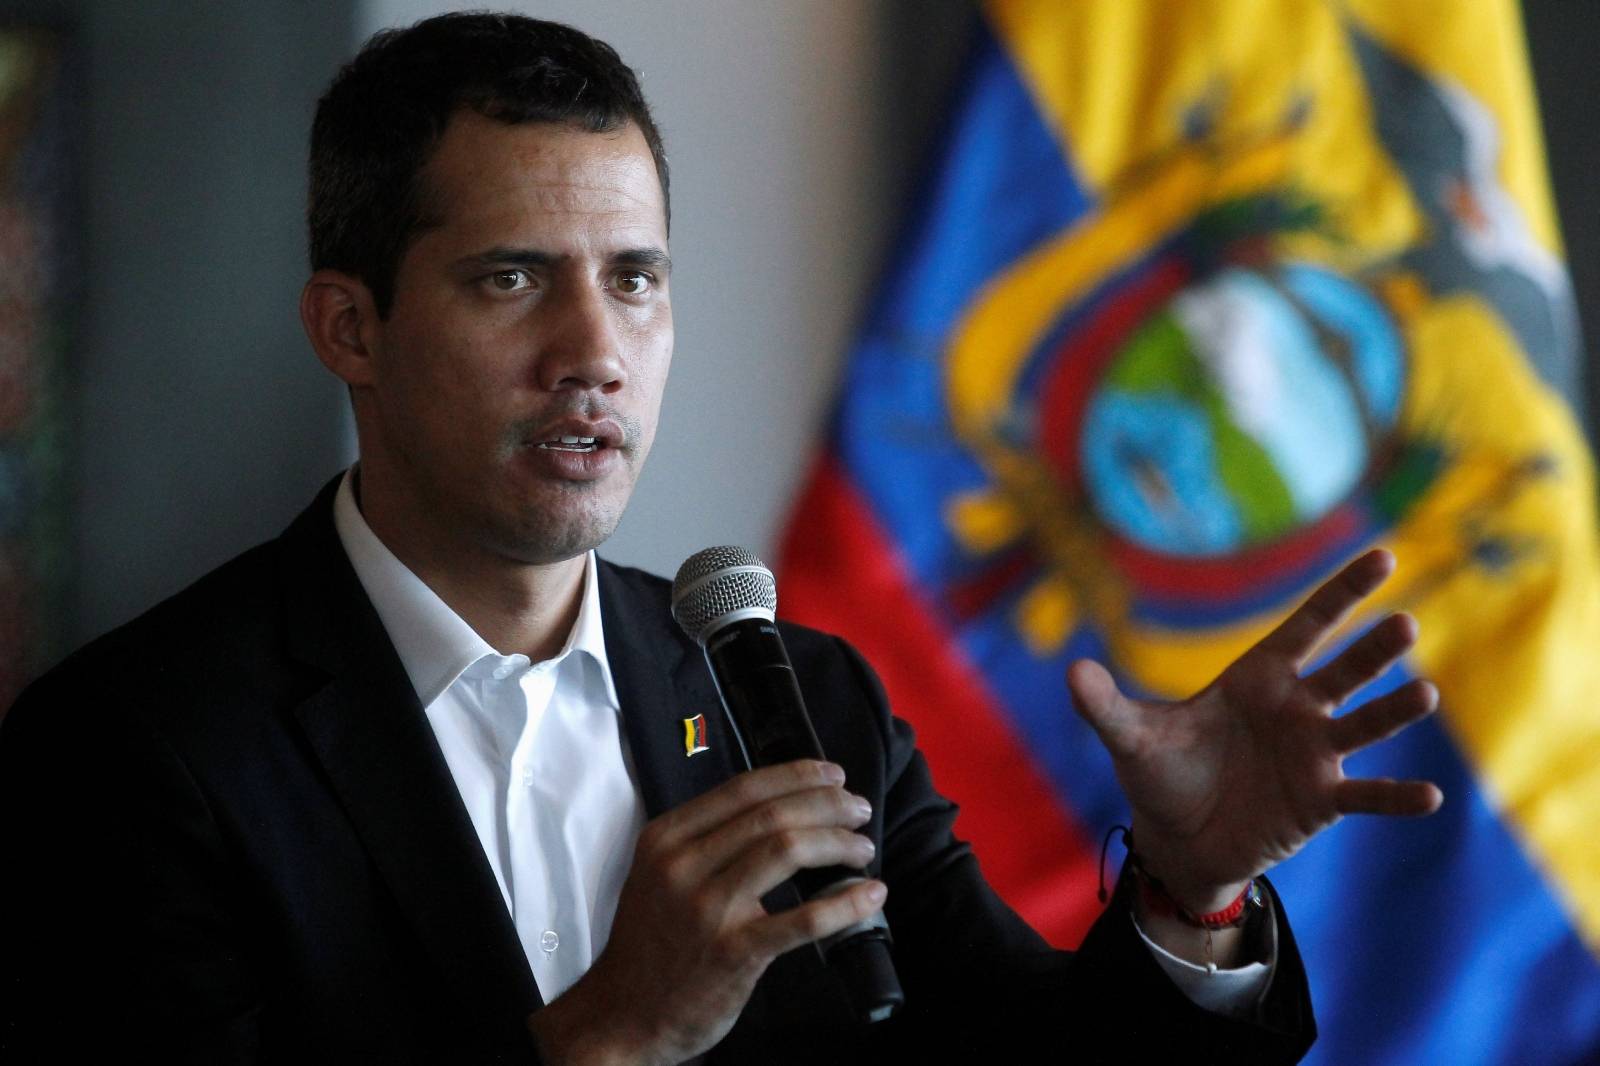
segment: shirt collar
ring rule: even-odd
[[[503,657],[390,551],[369,527],[355,500],[354,465],[343,476],[334,500],[334,523],[341,542],[362,585],[383,623],[422,706],[427,709],[466,669],[486,656]],[[596,555],[591,549],[586,555],[582,593],[578,614],[562,648],[553,659],[558,662],[573,652],[584,652],[597,664],[608,703],[613,710],[621,709],[605,648],[599,596]]]

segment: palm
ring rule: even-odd
[[[1088,660],[1075,664],[1069,678],[1079,710],[1105,741],[1131,804],[1140,851],[1193,886],[1234,885],[1291,856],[1313,836],[1346,813],[1425,814],[1438,806],[1439,791],[1430,783],[1346,779],[1341,768],[1345,755],[1393,734],[1431,711],[1437,696],[1428,683],[1416,680],[1339,718],[1333,714],[1350,695],[1385,671],[1416,639],[1416,624],[1403,614],[1384,619],[1316,672],[1300,676],[1313,651],[1392,569],[1392,556],[1374,551],[1353,562],[1321,588],[1289,618],[1194,697],[1179,703],[1132,700],[1121,695],[1104,669]]]

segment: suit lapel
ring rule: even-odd
[[[542,1002],[501,895],[449,771],[403,667],[337,539],[331,515],[332,484],[283,536],[285,611],[291,652],[331,676],[294,710],[306,738],[383,881],[469,1016],[479,1016],[485,1031],[503,1042],[527,1045],[524,1017]]]
[[[671,619],[666,597],[647,586],[658,580],[602,562],[598,569],[606,651],[624,718],[625,730],[648,816],[652,818],[711,789],[745,768],[737,741],[729,726],[704,659]],[[704,715],[706,750],[692,755],[686,742],[685,721]]]

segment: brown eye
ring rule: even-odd
[[[531,280],[525,271],[519,270],[506,270],[492,273],[489,277],[490,284],[498,291],[507,292],[519,291],[531,286]]]
[[[617,290],[630,295],[639,295],[645,293],[650,287],[652,278],[648,274],[637,271],[628,271],[617,276],[616,283]]]

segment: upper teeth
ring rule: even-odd
[[[567,444],[591,444],[595,442],[596,438],[592,437],[569,436],[565,435],[559,438],[560,443]]]

